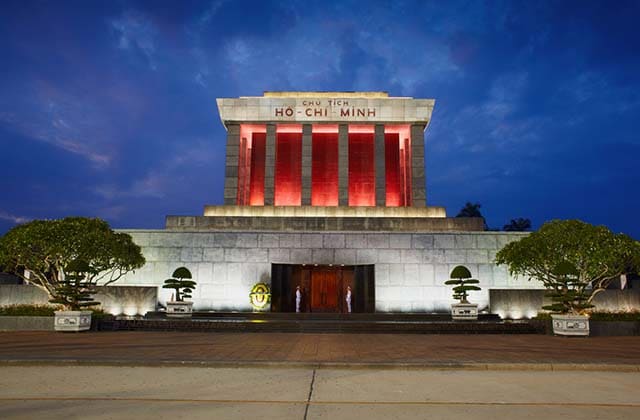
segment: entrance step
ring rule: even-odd
[[[110,327],[114,330],[185,331],[234,332],[281,332],[304,333],[374,333],[397,334],[532,334],[543,333],[533,325],[525,321],[503,321],[495,314],[481,314],[478,321],[452,321],[450,314],[409,314],[405,313],[344,314],[248,313],[213,313],[195,312],[192,319],[167,319],[162,312],[148,313],[146,317],[137,319],[127,318],[116,318]]]

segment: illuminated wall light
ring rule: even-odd
[[[108,312],[113,315],[116,316],[121,315],[122,313],[122,307],[118,305],[113,305],[109,307]]]
[[[512,319],[516,320],[521,319],[523,318],[523,314],[521,310],[511,310],[509,314],[509,318]]]
[[[124,308],[124,314],[128,316],[133,316],[139,313],[136,307],[134,306],[128,306]]]

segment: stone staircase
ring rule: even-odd
[[[195,312],[191,319],[166,318],[164,312],[150,312],[143,318],[131,318],[119,317],[109,321],[103,321],[103,329],[108,330],[184,331],[195,332],[280,332],[303,333],[372,333],[395,334],[531,334],[542,333],[536,325],[523,321],[503,321],[495,314],[480,314],[478,321],[452,321],[449,314],[386,313],[353,314],[295,313],[251,313],[229,312]]]

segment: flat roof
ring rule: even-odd
[[[389,96],[388,92],[382,91],[304,91],[265,91],[262,97],[291,98],[333,98],[337,97],[344,98],[388,98]]]

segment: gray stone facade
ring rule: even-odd
[[[374,264],[375,268],[376,311],[448,312],[452,300],[450,287],[443,285],[455,265],[464,264],[479,281],[483,291],[471,293],[470,300],[485,308],[489,306],[489,289],[531,289],[542,288],[537,282],[511,278],[505,267],[497,267],[493,262],[496,252],[507,243],[522,237],[523,233],[468,232],[426,233],[298,232],[248,232],[216,231],[202,232],[147,230],[126,230],[141,247],[148,262],[144,267],[119,281],[119,286],[158,286],[158,298],[162,303],[170,298],[171,291],[159,287],[178,266],[185,266],[192,271],[197,287],[193,295],[194,309],[250,311],[249,291],[256,282],[270,283],[271,263],[338,265]]]

